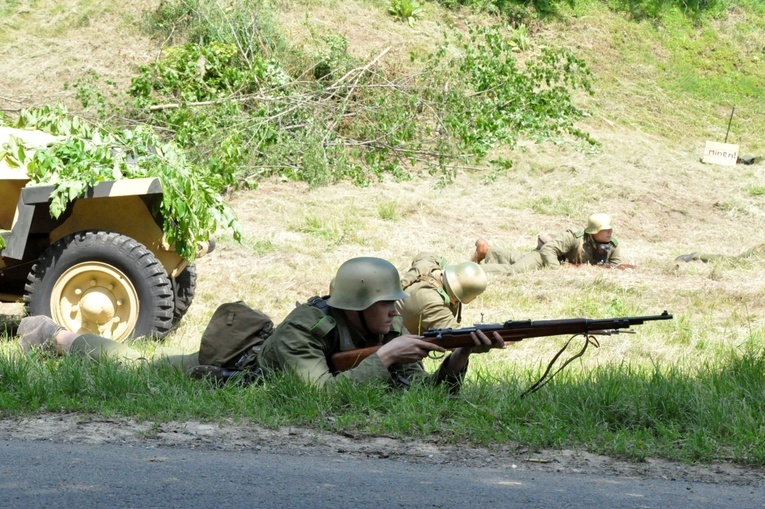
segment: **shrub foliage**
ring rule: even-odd
[[[350,55],[342,33],[314,33],[316,50],[310,52],[288,46],[281,37],[265,3],[233,1],[225,12],[204,1],[164,2],[154,16],[152,27],[185,42],[169,48],[161,60],[142,67],[130,86],[128,116],[165,133],[188,152],[193,163],[206,166],[216,189],[256,184],[260,178],[271,176],[305,181],[315,186],[348,178],[364,186],[386,174],[406,179],[413,171],[429,171],[449,182],[457,165],[480,162],[495,147],[512,148],[522,135],[541,140],[571,139],[588,145],[596,142],[573,125],[586,114],[574,105],[574,89],[592,92],[587,65],[567,50],[547,48],[529,49],[520,65],[516,57],[519,47],[509,26],[502,24],[484,28],[473,27],[466,37],[452,30],[439,49],[428,55],[413,55],[413,67],[408,73],[385,68],[385,50],[362,61]]]

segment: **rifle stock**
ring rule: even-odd
[[[488,336],[497,331],[505,342],[516,342],[527,338],[585,334],[590,335],[610,335],[619,334],[621,330],[650,321],[673,319],[673,315],[665,311],[659,315],[595,319],[582,318],[533,321],[529,320],[517,321],[509,320],[503,323],[477,324],[472,327],[453,329],[429,329],[423,333],[423,340],[440,346],[448,350],[464,347],[475,346],[470,333],[480,330]],[[359,365],[363,360],[376,352],[381,346],[368,347],[335,353],[332,357],[334,369],[339,372],[351,369]],[[629,329],[621,332],[634,333]]]

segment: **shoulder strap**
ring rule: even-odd
[[[400,315],[398,315],[393,318],[391,325],[390,332],[396,333],[397,335],[401,334],[404,328],[403,321],[403,317]]]
[[[440,286],[433,285],[437,287],[436,288],[437,293],[441,296],[447,306],[451,304],[451,300],[448,293],[443,287],[443,285],[438,285]]]
[[[334,319],[330,314],[329,306],[325,300],[330,296],[313,296],[307,302],[307,304],[323,312],[323,316],[316,323],[311,326],[311,332],[315,337],[322,338],[331,332],[336,327],[336,323]]]
[[[329,298],[329,294],[325,296],[314,296],[307,300],[307,304],[318,309],[322,311],[324,315],[329,315],[329,307],[327,303],[327,299]]]

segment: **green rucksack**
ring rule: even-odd
[[[191,377],[199,379],[210,379],[221,385],[233,380],[245,385],[261,382],[265,375],[257,363],[264,342],[273,334],[274,325],[271,319],[261,311],[252,308],[242,301],[221,304],[214,313],[203,334],[198,355],[199,365],[188,371]],[[315,296],[308,300],[308,304],[322,311],[325,316],[330,314],[325,297]],[[312,333],[323,336],[332,331],[334,326],[322,319],[324,326],[313,326]]]
[[[273,333],[274,325],[270,317],[258,310],[252,308],[242,301],[221,304],[215,311],[202,336],[199,352],[199,364],[240,371],[245,370],[254,363],[264,342]]]

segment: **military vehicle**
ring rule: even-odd
[[[31,185],[25,168],[15,168],[0,160],[0,276],[0,302],[23,302],[26,313],[48,315],[72,332],[98,334],[118,340],[148,336],[163,338],[183,316],[192,302],[196,285],[196,266],[177,254],[165,239],[159,214],[163,191],[159,178],[127,179],[103,182],[89,188],[85,197],[74,199],[57,219],[51,216],[49,198],[54,185]],[[23,130],[0,126],[0,147],[13,136],[22,139],[27,147],[41,149],[56,138],[44,132]],[[199,256],[211,251],[211,242],[200,246]]]

